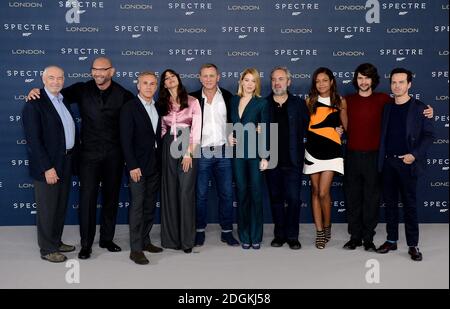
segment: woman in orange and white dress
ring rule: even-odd
[[[330,190],[333,178],[335,173],[344,174],[343,154],[342,151],[341,138],[336,128],[342,126],[347,128],[347,119],[345,111],[346,105],[345,99],[339,96],[337,92],[336,81],[331,70],[321,67],[314,72],[312,79],[312,83],[307,104],[310,114],[310,123],[308,128],[303,174],[310,174],[312,190],[312,196],[311,200],[314,220],[316,228],[316,247],[322,250],[331,237],[331,197]]]

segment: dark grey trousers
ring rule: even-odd
[[[56,184],[52,185],[47,184],[45,181],[34,181],[34,187],[35,199],[37,206],[37,212],[36,219],[38,242],[40,249],[41,256],[56,252],[58,252],[61,244],[61,239],[63,231],[71,182],[71,170],[72,160],[71,155],[67,155],[64,165],[64,170],[63,175],[58,175],[60,179]]]
[[[146,176],[141,177],[140,181],[136,183],[130,179],[129,185],[131,197],[131,206],[129,209],[129,220],[130,242],[131,251],[142,251],[144,247],[150,244],[150,232],[154,222],[156,202],[160,183],[160,174],[155,158],[152,162],[151,174]]]
[[[195,222],[195,192],[197,165],[196,159],[193,159],[193,167],[187,173],[183,172],[181,163],[183,158],[173,158],[170,153],[170,145],[174,137],[168,133],[163,137],[162,156],[162,177],[161,200],[161,243],[164,248],[177,249],[186,249],[193,248],[195,244],[195,235],[196,231]]]

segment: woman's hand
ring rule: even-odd
[[[192,169],[192,161],[193,159],[189,156],[185,156],[182,161],[182,166],[183,172],[187,173],[188,172],[191,167]]]
[[[261,171],[265,171],[268,167],[268,161],[266,159],[262,159],[260,162],[260,169]]]

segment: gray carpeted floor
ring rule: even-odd
[[[151,264],[143,266],[136,265],[129,258],[128,225],[117,226],[116,241],[124,250],[119,253],[111,253],[98,247],[98,243],[94,243],[92,259],[78,261],[79,239],[78,226],[65,226],[63,241],[67,243],[77,245],[77,252],[67,253],[68,259],[74,259],[76,263],[53,264],[40,259],[37,243],[35,227],[0,227],[0,288],[111,288],[194,289],[198,288],[243,289],[262,288],[266,289],[292,288],[296,289],[313,288],[449,288],[449,224],[421,224],[420,248],[424,256],[423,262],[414,262],[409,257],[404,237],[404,226],[400,227],[399,250],[383,255],[366,252],[361,247],[354,251],[348,251],[341,248],[348,239],[346,224],[333,224],[332,239],[324,250],[319,250],[314,247],[314,225],[303,223],[300,227],[302,250],[290,250],[286,245],[281,248],[270,248],[273,225],[265,225],[264,241],[261,250],[244,250],[239,247],[229,247],[219,241],[220,229],[218,225],[208,225],[205,247],[195,248],[193,254],[186,254],[181,251],[167,250],[159,254],[147,254]],[[385,239],[385,228],[383,224],[378,226],[375,242],[378,247]],[[151,231],[154,243],[159,244],[159,224]],[[66,283],[74,280],[77,261],[79,262],[79,283]],[[379,273],[379,283],[368,283],[365,277],[377,278]]]

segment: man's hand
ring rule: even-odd
[[[57,174],[55,169],[53,168],[50,169],[46,171],[45,172],[45,177],[47,184],[51,184],[49,185],[56,184],[58,182],[59,178]]]
[[[433,114],[433,109],[430,105],[426,105],[429,107],[423,111],[424,116],[428,118],[432,118],[434,113]]]
[[[233,134],[230,134],[228,137],[228,141],[231,146],[232,146],[236,145],[237,141],[236,138],[233,137]]]
[[[411,154],[406,154],[398,157],[403,160],[404,163],[410,165],[408,164],[412,164],[415,160],[415,157]]]
[[[33,88],[29,93],[26,99],[26,101],[28,101],[38,99],[40,98],[40,89],[38,88]]]
[[[132,181],[136,183],[140,181],[140,179],[142,176],[142,174],[140,168],[135,168],[137,169],[130,170],[130,176],[132,180]]]

